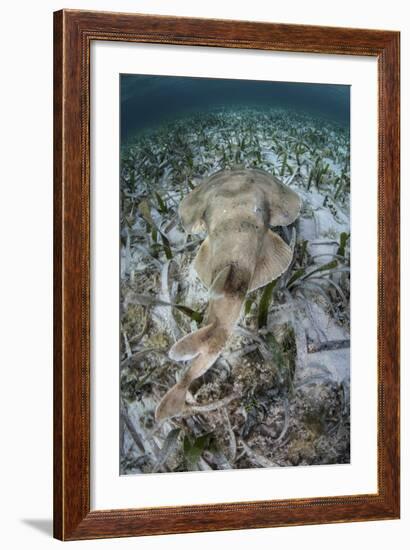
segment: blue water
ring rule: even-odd
[[[242,80],[123,74],[120,76],[121,108],[121,140],[124,144],[141,131],[188,114],[208,112],[221,107],[233,108],[246,106],[262,108],[269,107],[287,108],[326,118],[342,126],[349,126],[350,116],[350,85],[297,83]]]

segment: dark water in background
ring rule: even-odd
[[[348,126],[350,121],[350,85],[344,85],[278,82],[187,77],[139,75],[124,74],[120,75],[121,118],[121,142],[125,143],[142,130],[156,126],[167,120],[177,119],[185,115],[209,111],[222,107],[235,108],[235,106],[263,107],[284,107],[324,117],[344,126]]]

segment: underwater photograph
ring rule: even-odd
[[[121,475],[341,464],[350,462],[350,86],[342,85],[124,74],[120,76],[120,211],[119,215],[120,309],[120,425],[119,462]]]

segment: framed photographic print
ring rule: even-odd
[[[67,540],[399,518],[399,32],[64,10],[54,13],[54,217],[55,221],[54,290],[54,533],[58,539]]]

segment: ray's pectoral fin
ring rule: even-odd
[[[270,216],[269,223],[273,226],[286,226],[294,222],[300,214],[301,206],[301,199],[298,194],[287,186],[280,182],[280,180],[274,176],[269,176],[270,181],[270,185],[264,187],[266,200],[269,206]]]
[[[268,231],[265,235],[256,267],[250,284],[249,291],[252,291],[264,286],[284,273],[290,264],[292,257],[292,250],[279,236],[271,231]]]
[[[188,233],[199,233],[205,229],[205,226],[203,220],[203,215],[205,211],[207,202],[207,194],[204,190],[203,186],[199,185],[183,199],[179,206],[179,215],[183,226]]]
[[[205,230],[206,226],[204,220],[204,214],[208,204],[214,193],[214,186],[209,182],[209,178],[207,178],[199,185],[192,190],[182,201],[179,206],[179,215],[183,226],[188,233],[199,233]]]
[[[212,276],[211,259],[212,261],[210,246],[210,241],[208,236],[203,242],[200,247],[196,257],[194,261],[194,267],[197,272],[200,279],[204,285],[208,288],[211,286],[212,280]]]

